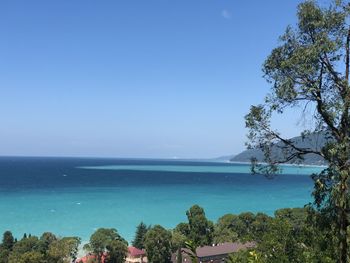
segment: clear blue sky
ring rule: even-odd
[[[213,0],[152,0],[96,1],[88,0],[32,1],[2,0],[0,4],[0,155],[82,156],[147,157],[213,157],[241,152],[244,148],[245,137],[244,118],[251,104],[261,103],[269,87],[262,77],[262,63],[273,47],[277,45],[279,35],[283,33],[288,24],[295,24],[296,0],[235,1]],[[295,121],[292,117],[275,122],[287,136],[296,135]]]

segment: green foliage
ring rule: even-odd
[[[3,235],[2,242],[0,246],[0,263],[8,263],[8,261],[9,255],[15,243],[15,240],[11,232],[10,231],[6,231]]]
[[[220,218],[215,226],[214,235],[214,243],[232,242],[240,240],[241,241],[250,241],[252,240],[257,241],[261,240],[262,235],[263,235],[269,230],[269,226],[272,218],[263,213],[259,213],[255,215],[251,213],[243,213],[239,215],[227,214]]]
[[[139,249],[144,249],[144,239],[147,232],[149,228],[148,228],[142,221],[137,227],[134,240],[133,239],[132,245],[135,247]]]
[[[213,239],[213,243],[216,244],[228,242],[233,242],[237,240],[238,239],[238,235],[235,232],[228,228],[222,228],[219,226],[215,226],[214,229]]]
[[[106,262],[107,263],[117,263],[124,262],[128,251],[127,245],[124,241],[118,240],[112,240],[106,247],[106,248],[108,252],[108,256]]]
[[[169,263],[171,258],[171,233],[160,225],[156,225],[150,229],[149,230],[146,235],[144,243],[145,245],[148,261],[152,263]]]
[[[126,247],[128,243],[119,235],[116,229],[112,228],[109,229],[105,228],[99,228],[91,235],[89,243],[84,246],[84,250],[85,249],[91,252],[96,256],[98,263],[100,263],[102,258],[103,254],[111,251],[108,249],[112,249],[114,254],[118,254],[119,257],[119,255],[116,250],[114,249],[121,248],[120,254],[122,254],[124,251],[123,247],[116,243],[115,241],[119,241],[123,243],[124,243]]]
[[[46,254],[50,246],[53,242],[57,241],[57,237],[52,233],[48,232],[44,232],[46,233],[43,233],[41,237],[40,236],[39,248],[38,248],[42,254]]]
[[[9,261],[7,262],[12,263],[46,263],[44,257],[40,252],[36,251],[27,251],[29,252],[19,253],[14,253],[10,254]]]
[[[271,263],[285,263],[289,262],[296,263],[335,263],[339,252],[337,248],[338,240],[334,234],[336,229],[330,218],[309,206],[305,208],[288,208],[276,210],[274,218],[262,213],[242,213],[237,215],[229,214],[222,216],[214,226],[214,241],[218,243],[233,241],[244,242],[248,240],[255,241],[256,247],[234,253],[227,258],[226,262]],[[16,242],[11,233],[7,231],[0,246],[0,263],[70,263],[76,259],[80,238],[70,237],[59,238],[49,232],[45,233],[39,238],[35,236],[25,237]],[[190,223],[181,223],[174,230],[169,231],[158,225],[148,230],[144,239],[144,243],[149,262],[154,263],[170,263],[171,253],[177,253],[177,262],[181,262],[182,256],[181,250],[190,257],[193,262],[198,262],[196,251],[198,244],[182,233],[191,233],[196,227],[189,228],[191,224],[201,222],[200,226],[205,225],[206,220],[204,210],[197,206],[190,208],[191,214]],[[124,262],[127,254],[127,243],[118,233],[116,229],[101,228],[91,235],[90,242],[84,247],[98,257],[92,260],[95,263],[99,261],[104,253],[106,263],[115,263]],[[207,236],[199,232],[197,237],[207,240]]]
[[[348,262],[349,247],[348,243],[347,230],[350,225],[349,217],[350,205],[349,191],[350,165],[349,159],[350,153],[350,87],[349,83],[350,69],[350,8],[347,1],[333,1],[328,8],[323,8],[314,1],[305,1],[299,5],[297,14],[298,22],[296,27],[287,27],[285,32],[280,38],[280,45],[273,50],[266,60],[263,67],[264,75],[272,87],[270,93],[266,96],[264,104],[252,106],[250,112],[246,117],[246,125],[249,129],[248,138],[250,148],[259,148],[264,152],[265,160],[269,165],[259,165],[253,158],[253,170],[267,174],[276,173],[278,164],[286,162],[299,162],[304,156],[312,154],[320,156],[330,165],[322,173],[311,176],[315,183],[313,195],[315,199],[314,206],[323,216],[327,217],[334,228],[333,235],[328,241],[331,245],[337,243],[337,249],[332,257],[342,263]],[[302,133],[303,138],[308,134],[320,134],[328,139],[326,145],[311,145],[307,147],[300,147],[292,140],[285,139],[275,130],[271,126],[271,118],[277,114],[282,114],[288,109],[294,109],[300,106],[304,118],[308,118],[312,120],[310,128]],[[278,143],[282,151],[277,157],[272,154],[272,147]]]
[[[245,262],[249,263],[258,262],[257,260],[252,259],[252,255],[251,255],[249,250],[243,250],[236,252],[229,255],[225,262],[228,263],[240,263]]]
[[[76,255],[78,251],[78,247],[81,239],[72,237],[58,238],[53,234],[48,232],[43,234],[40,239],[35,236],[25,236],[19,241],[15,242],[10,232],[5,232],[3,242],[0,247],[0,262],[3,263],[52,263],[69,263],[76,259]]]
[[[12,250],[13,246],[15,242],[14,243],[14,238],[11,232],[9,231],[5,231],[3,235],[2,243],[2,247],[7,250]]]
[[[177,263],[182,263],[183,261],[182,253],[182,249],[180,248],[175,252],[177,253],[176,262]]]
[[[285,220],[277,219],[272,222],[270,231],[265,234],[262,239],[258,247],[258,251],[263,255],[264,261],[273,263],[292,262],[305,262],[299,259],[300,253],[298,253],[301,246],[297,243],[292,234],[292,227],[290,223]]]
[[[40,251],[40,245],[41,245],[39,240],[36,236],[32,236],[30,237],[24,238],[16,243],[13,247],[11,254],[12,255],[16,254],[19,255],[32,251]]]
[[[238,217],[235,215],[231,214],[227,214],[218,219],[218,221],[214,227],[213,242],[217,244],[218,243],[229,242],[233,242],[237,240],[238,240],[237,225]]]
[[[199,205],[193,205],[186,213],[188,220],[189,231],[188,235],[188,239],[193,241],[196,245],[200,246],[205,245],[211,245],[213,240],[213,237],[214,227],[213,223],[206,218],[205,214],[204,209],[198,206]]]
[[[80,243],[80,239],[76,237],[63,237],[65,238],[53,240],[48,247],[47,252],[46,250],[47,257],[49,262],[62,263],[68,263],[73,260],[73,261],[77,258],[78,248],[78,247]]]
[[[184,247],[187,240],[187,237],[181,233],[175,230],[174,229],[171,233],[171,244],[172,252],[174,252]]]
[[[270,216],[267,215],[262,213],[258,213],[255,217],[253,222],[252,222],[250,227],[251,229],[251,240],[257,241],[257,242],[261,241],[262,237],[269,231],[270,231],[271,224],[273,220]]]
[[[197,254],[197,247],[196,243],[190,240],[185,242],[185,246],[187,250],[185,251],[184,251],[190,258],[192,263],[199,263],[199,260]]]
[[[184,222],[180,223],[176,226],[174,230],[177,232],[178,232],[182,234],[187,237],[187,235],[188,237],[190,232],[189,228],[189,224],[187,223],[182,223]]]

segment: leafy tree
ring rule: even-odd
[[[17,242],[13,247],[12,252],[15,254],[22,254],[26,252],[31,251],[39,250],[40,244],[40,243],[39,239],[35,236],[31,236],[31,237],[24,238]]]
[[[273,219],[269,216],[263,213],[260,213],[256,214],[255,218],[250,227],[252,232],[252,240],[259,242],[265,234],[269,231],[270,231],[270,227]]]
[[[308,210],[305,208],[282,208],[284,209],[279,209],[275,211],[275,217],[278,218],[287,220],[295,227],[301,226],[301,225],[305,224],[308,214],[307,215]]]
[[[195,242],[191,241],[187,241],[185,244],[185,246],[187,250],[185,251],[184,251],[190,258],[192,263],[199,263],[199,261],[197,253],[197,246]]]
[[[258,245],[257,250],[260,254],[263,259],[262,262],[271,263],[280,263],[299,262],[301,263],[306,262],[303,256],[304,248],[293,235],[293,229],[291,225],[288,221],[279,219],[272,220],[270,231],[265,234],[262,239]]]
[[[337,257],[333,256],[337,254],[337,246],[332,244],[336,244],[337,237],[334,234],[334,225],[329,217],[311,208],[307,211],[307,218],[303,225],[302,231],[297,231],[298,237],[303,236],[305,245],[310,248],[309,251],[306,252],[307,258],[310,258],[309,262],[336,262],[336,258]]]
[[[228,242],[232,242],[237,241],[238,237],[237,233],[228,228],[222,228],[219,226],[215,226],[214,228],[213,239],[213,243],[216,244]]]
[[[231,232],[234,233],[235,236],[237,236],[236,240],[238,239],[242,240],[251,239],[248,236],[249,231],[248,231],[247,224],[241,220],[246,216],[242,215],[243,216],[231,214],[227,214],[218,219],[218,221],[216,225],[221,231],[226,231],[223,229],[227,229]],[[251,225],[248,225],[249,229]],[[248,218],[250,214],[249,212],[248,216]]]
[[[113,228],[109,229],[105,228],[99,228],[92,234],[90,238],[90,242],[84,246],[84,250],[85,249],[92,252],[96,256],[98,263],[101,263],[104,253],[110,252],[109,249],[113,249],[114,250],[116,248],[114,240],[115,241],[119,241],[123,242],[127,247],[127,242],[118,234],[117,230]],[[116,251],[113,251],[113,253],[116,253]]]
[[[45,258],[44,260],[44,255],[42,254],[38,251],[29,251],[19,254],[11,254],[9,258],[9,263],[46,263]]]
[[[329,167],[319,174],[313,176],[315,184],[314,194],[316,207],[321,213],[326,214],[331,218],[335,228],[337,258],[340,263],[348,262],[349,247],[347,240],[347,230],[349,222],[350,201],[349,197],[350,151],[350,89],[349,82],[350,60],[350,48],[349,5],[340,0],[336,0],[327,8],[320,7],[315,1],[305,1],[298,6],[298,22],[296,27],[288,27],[284,35],[280,38],[281,42],[279,46],[273,50],[263,66],[263,70],[266,78],[272,85],[271,93],[266,97],[264,104],[252,106],[250,112],[246,117],[246,125],[250,130],[248,136],[250,142],[248,146],[260,148],[264,153],[265,161],[271,165],[263,167],[257,164],[257,160],[253,160],[253,170],[271,174],[278,171],[277,164],[285,162],[297,162],[308,154],[320,155],[328,162]],[[275,130],[271,126],[271,117],[277,114],[283,114],[289,108],[301,107],[305,118],[312,117],[313,125],[301,134],[304,139],[306,134],[314,133],[327,138],[327,145],[314,145],[301,147],[295,141],[284,138]],[[272,149],[277,142],[283,154],[274,155]]]
[[[294,229],[294,231],[303,231],[305,227],[308,214],[308,209],[304,208],[283,208],[285,209],[280,209],[275,211],[275,217],[281,219],[287,220],[292,226]]]
[[[44,263],[45,259],[43,254],[39,251],[40,245],[40,241],[37,237],[33,236],[29,236],[31,237],[24,238],[21,240],[15,243],[12,250],[9,255],[8,260],[9,263]]]
[[[198,246],[206,245],[210,245],[212,243],[213,237],[214,226],[212,222],[208,220],[207,219],[205,215],[204,209],[197,205],[193,205],[186,213],[188,219],[189,231],[188,237],[191,240]]]
[[[185,247],[185,242],[188,240],[186,236],[179,232],[175,230],[174,229],[171,233],[171,244],[172,252],[174,252],[180,249]]]
[[[171,236],[170,232],[165,229],[161,226],[160,225],[156,225],[150,229],[147,233],[145,237],[145,242],[144,242],[146,250],[148,261],[152,263],[169,263],[171,259]]]
[[[108,256],[106,262],[107,263],[116,263],[125,262],[125,259],[127,255],[128,250],[127,243],[124,242],[120,240],[112,240],[106,247],[106,248],[108,251]]]
[[[76,260],[76,256],[78,251],[78,247],[80,243],[80,239],[75,237],[70,237],[58,238],[53,234],[49,232],[44,233],[40,238],[40,239],[35,236],[24,237],[19,241],[16,242],[10,231],[5,231],[3,241],[0,246],[0,263],[37,263],[69,263]]]
[[[148,230],[148,228],[142,221],[137,227],[134,240],[133,239],[132,245],[135,247],[139,249],[144,249],[144,239],[146,234]]]
[[[15,242],[14,238],[11,232],[10,231],[6,231],[5,233],[4,231],[2,242],[0,246],[0,263],[8,263],[8,259],[10,252],[11,252]]]
[[[5,231],[3,235],[2,243],[2,247],[5,249],[10,250],[12,250],[14,243],[15,243],[14,238],[11,232],[9,231]]]
[[[0,247],[0,263],[8,263],[8,259],[10,252],[9,250],[5,249],[2,247]]]
[[[239,236],[240,234],[240,239],[243,239],[250,240],[252,236],[252,224],[255,220],[255,216],[253,213],[249,212],[245,212],[238,215],[238,216],[240,228]]]
[[[176,253],[177,253],[176,262],[177,263],[182,263],[183,261],[182,253],[182,249],[178,249]]]
[[[48,262],[53,263],[69,263],[73,261],[73,262],[77,259],[78,247],[80,243],[80,239],[76,237],[65,237],[65,238],[53,240],[48,247],[47,251],[45,253],[47,256]]]
[[[54,242],[57,241],[57,238],[53,233],[49,232],[44,232],[40,238],[39,247],[40,252],[44,254],[46,254],[48,250],[50,245]]]
[[[263,262],[259,259],[261,257],[254,251],[244,250],[240,250],[240,251],[230,254],[226,260],[224,261],[227,263],[240,263],[244,262],[251,263],[259,263]]]
[[[177,262],[182,263],[182,248],[184,248],[187,240],[187,237],[183,234],[180,232],[176,230],[173,230],[171,233],[171,251],[177,253]]]
[[[81,239],[78,237],[65,237],[61,239],[61,241],[64,245],[64,251],[68,252],[71,259],[72,259],[74,263],[76,259],[79,251],[79,246],[81,243]]]
[[[178,232],[182,234],[187,237],[188,237],[190,232],[189,228],[189,224],[187,223],[182,223],[184,222],[180,223],[176,226],[174,230],[177,232]]]

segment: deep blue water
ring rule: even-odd
[[[319,169],[314,167],[305,168],[285,167],[283,173],[272,180],[258,175],[250,175],[248,165],[210,162],[190,161],[155,160],[103,159],[75,158],[40,158],[0,157],[0,166],[0,232],[11,229],[19,238],[25,232],[39,235],[45,231],[51,231],[60,235],[77,235],[86,241],[97,227],[115,227],[128,241],[132,239],[136,225],[141,221],[150,224],[161,224],[166,227],[173,227],[178,223],[186,220],[185,212],[192,204],[198,204],[204,207],[207,215],[210,219],[215,220],[226,213],[239,213],[245,211],[273,213],[275,209],[286,207],[300,207],[311,201],[312,182],[308,174]]]

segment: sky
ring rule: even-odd
[[[278,38],[289,24],[295,25],[298,0],[240,0],[146,0],[96,1],[88,0],[32,1],[4,0],[0,2],[0,155],[43,156],[83,156],[149,158],[208,158],[238,153],[243,150],[247,131],[244,124],[244,115],[248,113],[250,105],[262,102],[270,87],[263,77],[262,64],[273,48],[278,45]],[[275,120],[274,125],[287,137],[297,136],[300,129],[300,117],[290,111],[286,116]]]

